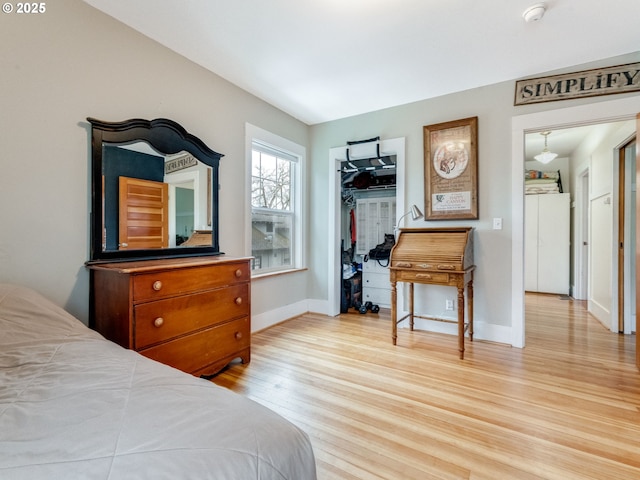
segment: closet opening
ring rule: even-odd
[[[400,212],[404,213],[405,203],[405,137],[380,140],[377,145],[369,143],[363,145],[336,147],[330,149],[329,154],[330,169],[329,194],[329,204],[328,255],[331,260],[328,267],[328,314],[334,316],[339,315],[343,306],[343,276],[345,261],[347,265],[346,269],[351,269],[351,264],[356,263],[355,270],[358,271],[358,264],[364,264],[362,268],[372,266],[371,262],[364,262],[364,256],[361,252],[367,249],[363,239],[358,247],[358,229],[357,220],[358,200],[361,205],[361,215],[367,210],[362,204],[378,202],[378,209],[385,212],[379,216],[383,219],[381,227],[382,240],[371,240],[373,247],[384,240],[384,233],[393,233],[393,227]],[[363,172],[376,173],[368,180],[366,175],[356,181],[357,175]],[[352,211],[356,228],[354,237],[351,230]],[[390,292],[389,300],[378,303],[381,309],[390,304]],[[386,164],[391,160],[395,165],[395,169],[378,161],[379,157]],[[343,260],[342,252],[350,249],[352,253]],[[388,206],[380,203],[385,196],[390,203]],[[402,288],[398,292],[400,306],[402,306]],[[386,277],[384,287],[388,287],[388,272],[385,268]],[[355,168],[346,162],[350,162],[358,168],[358,172],[347,170]],[[359,231],[364,234],[370,230],[362,226]],[[365,290],[376,287],[369,282]],[[369,182],[367,188],[357,188],[357,185],[365,185]],[[356,241],[356,246],[352,246],[353,237]],[[395,185],[391,178],[395,176]],[[362,300],[362,282],[360,290]],[[364,274],[365,282],[368,275]]]
[[[357,311],[362,314],[377,313],[380,308],[391,308],[391,293],[388,268],[388,257],[384,257],[395,241],[397,159],[396,155],[376,156],[367,158],[353,159],[349,157],[340,163],[341,181],[341,285],[340,312],[344,313]],[[371,254],[372,249],[381,255]]]

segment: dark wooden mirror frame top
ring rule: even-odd
[[[198,138],[190,134],[180,125],[172,120],[161,118],[152,120],[132,119],[120,122],[107,122],[90,117],[86,119],[91,123],[91,154],[92,158],[91,185],[91,220],[90,259],[87,264],[109,261],[139,260],[144,259],[214,255],[220,255],[219,238],[219,203],[218,199],[219,181],[219,161],[223,155],[212,150]],[[103,205],[103,144],[131,144],[143,140],[160,153],[169,155],[185,151],[191,154],[198,160],[211,168],[211,246],[175,247],[153,249],[107,250],[103,248],[103,221],[102,217]]]

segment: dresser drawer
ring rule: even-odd
[[[239,284],[231,287],[144,303],[134,306],[134,341],[136,350],[182,335],[211,326],[225,322],[231,319],[250,315],[249,284]]]
[[[389,274],[388,272],[381,274],[379,274],[364,272],[363,277],[363,288],[369,287],[380,288],[385,288],[389,290],[391,287]]]
[[[368,272],[386,274],[388,277],[389,270],[388,266],[381,266],[386,265],[387,261],[385,260],[382,261],[382,265],[376,260],[370,260],[362,263],[362,268],[363,272]]]
[[[133,279],[133,303],[168,297],[191,292],[195,292],[250,281],[250,272],[248,262],[218,265],[214,268],[206,266],[163,271],[135,275]]]
[[[402,270],[397,272],[396,277],[396,281],[411,282],[427,282],[435,284],[449,284],[450,276],[448,273],[440,272],[436,272],[424,271],[426,272]]]
[[[391,303],[391,293],[390,289],[374,288],[368,288],[364,287],[363,290],[363,302],[369,301],[382,307],[389,307]]]
[[[192,373],[220,360],[233,355],[250,346],[250,321],[247,316],[230,322],[175,339],[171,341],[142,350],[139,352],[147,357],[172,366],[186,372]]]

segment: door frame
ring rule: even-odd
[[[341,261],[340,243],[341,233],[340,211],[341,201],[341,185],[340,162],[346,159],[346,153],[347,145],[331,148],[329,152],[329,169],[330,173],[329,190],[329,210],[328,247],[328,315],[335,316],[340,315]],[[405,212],[405,137],[391,139],[380,141],[381,155],[396,155],[396,219]],[[399,303],[404,296],[399,293]]]
[[[639,256],[640,250],[640,222],[636,220],[636,239],[635,262],[636,286],[635,290],[636,302],[636,367],[640,370],[640,337],[637,326],[638,316],[638,306],[640,303],[638,299],[640,296],[640,260]],[[636,113],[636,186],[638,183],[638,178],[640,178],[640,148],[638,148],[638,141],[640,138],[640,113]],[[636,194],[636,216],[640,211],[640,195]]]
[[[640,95],[566,108],[558,109],[512,117],[512,208],[512,290],[511,295],[512,343],[514,347],[523,348],[525,344],[524,285],[524,178],[522,174],[524,162],[524,140],[527,133],[543,130],[552,130],[590,124],[633,120],[640,111]]]
[[[624,147],[617,149],[616,155],[617,171],[617,188],[618,196],[617,227],[618,231],[617,254],[617,266],[618,270],[617,281],[618,288],[617,303],[618,310],[617,317],[618,332],[623,333],[624,327],[625,303],[627,291],[625,287],[625,250],[627,243],[625,235],[626,208],[627,204],[626,198],[627,192],[626,179],[625,156]]]
[[[618,250],[618,290],[624,293],[618,297],[618,332],[626,334],[631,334],[632,317],[635,317],[635,277],[633,277],[635,268],[633,255],[635,244],[635,236],[636,220],[634,216],[635,210],[635,170],[631,169],[632,164],[628,151],[631,145],[637,144],[635,131],[616,148],[617,161],[618,209],[618,237],[619,241]]]
[[[590,186],[589,179],[590,171],[589,166],[587,166],[577,173],[577,177],[575,197],[575,243],[582,247],[574,249],[575,255],[573,268],[574,278],[572,295],[575,299],[582,300],[587,300],[589,284],[588,280],[589,270],[589,257],[588,252],[590,239],[589,236],[589,198]]]

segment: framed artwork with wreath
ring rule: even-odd
[[[425,220],[478,219],[478,169],[477,150],[478,116],[464,119],[424,126],[425,215]]]

